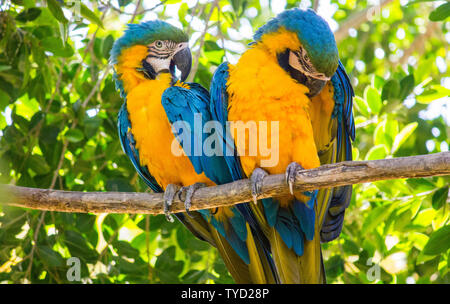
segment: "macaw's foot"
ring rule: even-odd
[[[164,198],[164,203],[163,205],[164,209],[164,213],[166,217],[166,219],[170,222],[174,222],[174,220],[172,216],[169,211],[175,197],[175,196],[180,189],[180,186],[173,184],[168,184],[165,190],[163,198]]]
[[[294,195],[293,190],[293,186],[295,181],[296,173],[301,170],[305,170],[304,169],[301,165],[296,162],[293,162],[289,164],[286,170],[285,177],[287,184],[288,182],[290,192],[293,196]]]
[[[186,212],[190,217],[193,217],[190,212],[189,210],[191,207],[191,202],[194,192],[199,189],[207,186],[206,184],[202,183],[196,183],[187,187],[182,187],[179,193],[179,199],[183,201],[182,195],[185,193],[184,204]]]
[[[264,178],[269,175],[266,171],[260,168],[256,168],[252,173],[250,179],[251,179],[252,191],[253,201],[256,205],[257,203],[257,199],[260,194],[261,194],[261,190]]]

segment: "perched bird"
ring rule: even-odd
[[[238,210],[238,206],[213,210],[201,210],[197,212],[189,212],[191,199],[195,190],[202,186],[227,183],[233,180],[228,170],[223,156],[207,155],[202,150],[203,144],[209,133],[205,131],[206,123],[212,119],[210,111],[210,96],[208,91],[196,83],[184,83],[191,69],[191,55],[188,45],[188,36],[179,29],[163,21],[150,21],[139,24],[129,24],[123,36],[114,42],[110,55],[110,61],[114,66],[114,80],[124,102],[118,116],[118,131],[123,150],[130,159],[140,176],[154,192],[164,192],[165,212],[168,219],[172,218],[169,212],[170,206],[177,194],[181,198],[185,194],[185,205],[187,213],[174,214],[195,236],[217,247],[228,269],[237,283],[276,283],[277,279],[268,249],[262,247],[263,242],[254,240],[262,236],[262,232],[252,230],[242,214]],[[182,73],[177,79],[177,70]]]
[[[251,204],[253,226],[259,226],[269,241],[277,272],[282,283],[316,283],[325,282],[325,277],[320,242],[332,240],[338,236],[342,227],[344,212],[351,198],[351,187],[298,193],[293,188],[296,172],[317,167],[325,163],[332,163],[344,160],[351,160],[351,141],[355,135],[352,107],[353,90],[344,68],[340,61],[334,36],[327,23],[312,10],[293,9],[284,11],[257,30],[249,49],[242,55],[235,66],[224,62],[215,72],[210,87],[212,117],[227,126],[226,146],[233,146],[236,157],[224,157],[234,180],[250,177],[252,181],[252,191],[256,204]],[[266,175],[285,173],[291,195],[266,199],[256,202],[260,193],[262,181]]]

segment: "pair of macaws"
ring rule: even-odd
[[[194,235],[216,247],[219,251],[230,273],[237,283],[321,283],[326,281],[320,243],[335,239],[340,233],[346,208],[350,202],[352,190],[351,186],[299,193],[293,191],[293,181],[298,170],[315,168],[323,164],[351,160],[351,142],[355,135],[352,107],[353,89],[339,57],[334,36],[327,23],[312,10],[291,9],[285,11],[257,30],[253,41],[235,66],[224,62],[215,71],[209,91],[195,83],[184,83],[191,69],[191,55],[188,45],[189,37],[179,29],[162,21],[152,21],[129,25],[123,36],[114,43],[110,58],[115,70],[114,77],[124,102],[118,117],[118,129],[122,147],[141,177],[154,192],[164,192],[166,216],[171,219],[169,209],[174,197],[184,192],[186,212],[174,214]],[[227,183],[244,178],[251,178],[255,204],[251,202],[227,207],[189,212],[192,195],[200,187]],[[288,196],[257,200],[265,175],[285,173],[291,192]],[[264,166],[270,156],[261,152],[260,145],[277,147],[271,150],[279,158],[276,163]],[[229,122],[254,123],[253,131],[244,128],[230,131]],[[212,150],[223,152],[213,154],[202,151],[207,136],[213,136]],[[274,121],[278,123],[277,133],[270,129]],[[204,128],[212,121],[216,122],[214,129]],[[251,141],[258,146],[251,154]],[[268,122],[263,130],[258,122]],[[182,73],[179,80],[176,75],[177,68]],[[176,149],[182,150],[185,154],[173,153]],[[271,143],[263,136],[269,134]]]

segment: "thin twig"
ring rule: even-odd
[[[205,8],[206,5],[201,7],[201,9],[198,13],[194,15],[194,14],[197,10],[199,5],[199,0],[197,0],[197,1],[193,9],[192,10],[191,19],[187,26],[186,31],[185,31],[188,37],[190,37],[191,26],[192,20],[193,22],[194,17],[196,17],[200,16],[203,12]]]
[[[43,211],[41,214],[39,221],[35,229],[33,239],[33,243],[31,251],[29,257],[30,255],[30,260],[24,277],[27,278],[31,283],[31,277],[30,279],[34,255],[37,243],[38,234],[41,226],[42,226],[43,222],[45,217],[46,211]]]
[[[218,4],[218,0],[215,0],[212,4],[208,15],[206,19],[205,20],[205,26],[203,31],[201,35],[199,49],[195,56],[194,63],[191,73],[189,75],[187,82],[192,82],[195,76],[198,69],[199,61],[204,43],[206,34],[209,27],[209,22],[211,17],[214,10]]]
[[[132,13],[126,12],[117,7],[113,6],[110,1],[107,3],[100,1],[102,4],[112,9],[122,15],[140,15],[154,10],[167,2],[167,0],[164,0],[152,7],[147,9],[143,9],[142,11],[137,12],[137,10],[134,10],[136,11]],[[137,9],[140,6],[136,6]]]
[[[317,12],[318,8],[320,3],[319,4],[320,0],[314,0],[313,6],[313,10]]]

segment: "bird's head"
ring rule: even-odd
[[[306,10],[295,8],[283,12],[258,29],[254,36],[255,41],[257,46],[262,46],[268,49],[270,53],[277,57],[278,62],[282,68],[288,72],[296,81],[303,84],[309,88],[309,97],[313,97],[320,93],[326,83],[337,70],[339,57],[337,48],[334,36],[326,21],[310,9]]]
[[[176,67],[181,73],[180,80],[184,81],[190,72],[192,60],[191,53],[188,44],[188,36],[181,30],[163,21],[157,20],[145,22],[138,24],[129,24],[122,37],[116,40],[110,52],[110,63],[114,65],[118,74],[122,71],[126,69],[135,71],[139,77],[150,79],[155,79],[159,74],[166,73],[172,74],[173,79],[176,79]]]

